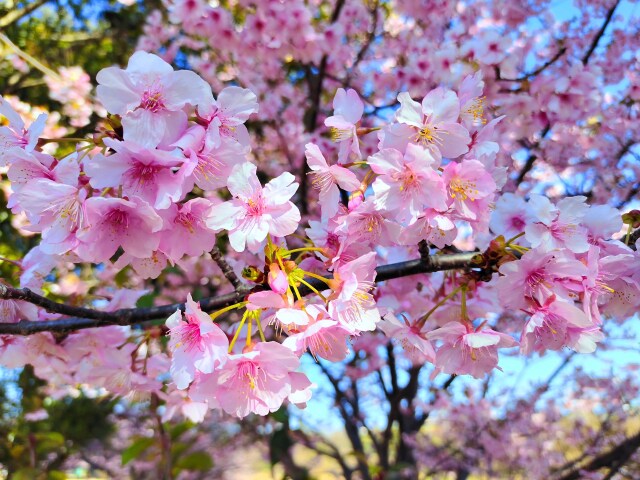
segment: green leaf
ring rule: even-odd
[[[270,459],[271,465],[273,466],[280,462],[284,455],[286,454],[287,450],[293,446],[293,444],[286,429],[280,428],[273,433],[269,441]]]
[[[57,450],[62,448],[65,444],[65,437],[61,434],[57,432],[50,432],[46,433],[35,433],[34,435],[36,450],[37,452],[44,453]]]
[[[155,438],[143,437],[134,441],[128,448],[123,451],[122,456],[122,465],[125,465],[131,461],[137,458],[145,451],[151,446],[155,443]]]
[[[64,472],[57,470],[52,470],[47,473],[47,480],[65,480],[69,477]]]
[[[171,438],[173,441],[177,440],[180,436],[195,426],[190,422],[181,422],[183,423],[179,423],[172,428],[170,430],[170,434]]]
[[[12,476],[11,475],[12,480],[33,480],[37,478],[39,473],[38,470],[30,468],[24,468],[14,472]]]
[[[129,266],[126,266],[115,275],[114,279],[117,287],[122,288],[128,279],[130,270],[131,270]]]
[[[136,307],[141,308],[148,308],[153,306],[154,305],[154,301],[158,294],[152,293],[141,296],[136,303]]]
[[[282,407],[280,408],[274,412],[273,412],[268,415],[276,421],[281,423],[285,423],[288,422],[288,411],[286,407]]]
[[[176,469],[186,470],[209,471],[213,466],[213,462],[209,454],[202,451],[197,451],[182,457],[178,459],[178,460],[175,464]]]

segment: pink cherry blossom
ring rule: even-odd
[[[208,151],[220,147],[225,139],[231,140],[235,143],[245,146],[249,146],[249,135],[244,124],[252,114],[258,112],[257,97],[251,90],[234,86],[223,88],[216,100],[211,103],[205,103],[199,106],[198,113],[206,120],[207,126],[205,140],[205,147]]]
[[[275,313],[267,320],[269,323],[278,322],[282,328],[295,328],[309,323],[310,318],[306,311],[301,308],[302,304],[294,301],[293,297],[290,291],[280,294],[273,291],[263,291],[253,293],[248,296],[247,310],[276,309]]]
[[[528,204],[523,198],[519,197],[512,193],[505,193],[498,198],[490,220],[490,229],[497,235],[503,235],[507,240],[519,234],[524,232],[525,226],[534,222],[533,217],[529,210]]]
[[[182,198],[185,179],[194,171],[195,163],[159,150],[150,150],[131,142],[121,142],[105,139],[105,144],[117,152],[108,156],[97,155],[85,164],[85,171],[91,178],[90,183],[95,188],[101,189],[109,187],[117,188],[122,185],[123,194],[131,197],[138,196],[158,209],[165,209]]]
[[[581,332],[592,331],[596,328],[586,316],[584,312],[569,302],[558,300],[553,295],[542,304],[536,304],[528,313],[532,316],[527,322],[522,332],[521,341],[521,350],[523,354],[529,354],[534,351],[541,353],[547,350],[558,350],[567,345],[580,349],[589,347],[582,344],[589,338],[596,342],[598,335],[591,334],[586,338],[581,338]]]
[[[446,245],[451,245],[454,241],[457,235],[457,229],[455,224],[449,217],[438,212],[432,209],[426,209],[421,217],[414,223],[405,228],[397,240],[397,243],[404,245],[417,245],[421,240],[425,240],[442,249]]]
[[[291,393],[291,387],[289,374],[294,372],[299,366],[299,360],[290,349],[276,342],[263,342],[258,344],[250,351],[236,355],[230,355],[227,362],[222,366],[217,377],[216,397],[222,409],[228,413],[241,418],[245,417],[250,413],[265,415],[278,409],[282,403]]]
[[[414,128],[414,134],[411,140],[429,149],[438,157],[442,156],[450,158],[455,158],[467,152],[471,139],[466,128],[456,122],[460,112],[460,104],[457,96],[454,91],[438,88],[428,93],[424,98],[421,105],[413,100],[407,92],[400,93],[397,98],[401,105],[396,114],[396,121]]]
[[[581,282],[583,276],[587,275],[587,269],[584,264],[565,252],[553,252],[547,253],[538,249],[532,249],[524,254],[519,260],[503,264],[500,268],[501,277],[497,280],[496,285],[500,299],[507,306],[518,308],[528,307],[530,299],[543,303],[551,296],[558,295],[568,299],[571,293],[567,288],[567,281],[572,280]]]
[[[187,122],[187,117],[182,109],[187,105],[200,106],[210,105],[213,101],[210,86],[195,73],[187,70],[174,71],[170,65],[154,54],[138,51],[131,57],[125,71],[115,66],[101,70],[97,76],[97,96],[108,111],[122,116],[125,140],[130,140],[148,148],[153,148],[162,142],[169,143],[176,134],[182,131]]]
[[[38,314],[37,308],[35,305],[20,300],[0,299],[0,322],[5,323],[13,323],[22,320],[37,320]]]
[[[386,336],[399,342],[402,346],[407,356],[416,364],[421,364],[426,362],[435,363],[436,359],[436,354],[431,344],[422,328],[415,323],[409,323],[404,315],[401,315],[402,321],[396,316],[389,312],[378,324],[378,328],[384,332]]]
[[[47,118],[47,114],[40,114],[27,130],[24,123],[20,116],[5,99],[0,96],[0,116],[4,116],[8,121],[8,125],[0,125],[0,167],[7,165],[12,148],[22,149],[27,152],[33,152],[37,142],[45,127],[45,122]]]
[[[533,247],[541,247],[548,250],[565,247],[575,253],[583,253],[589,249],[587,230],[579,225],[589,207],[584,203],[587,198],[580,196],[564,198],[555,206],[545,197],[534,194],[530,201],[532,212],[538,221],[529,225],[525,228],[526,238]]]
[[[362,157],[358,141],[356,125],[360,120],[364,111],[364,105],[356,91],[352,89],[345,90],[341,87],[337,91],[333,101],[334,115],[326,118],[324,124],[328,127],[330,127],[331,137],[340,144],[338,159],[339,163],[345,163],[351,154],[358,160]]]
[[[159,236],[153,234],[161,229],[163,224],[162,220],[152,208],[141,199],[135,197],[129,200],[115,198],[94,197],[87,199],[84,205],[86,214],[86,228],[78,232],[77,236],[81,243],[78,247],[78,254],[86,260],[99,262],[107,260],[114,254],[119,246],[134,257],[143,258],[150,257],[153,251],[158,247],[160,240]]]
[[[170,208],[160,211],[164,224],[159,248],[170,258],[176,261],[181,259],[185,254],[196,257],[210,251],[214,246],[216,239],[215,233],[207,227],[206,223],[210,215],[210,212],[214,205],[212,201],[202,198],[196,198],[179,205],[173,204]]]
[[[377,205],[384,211],[389,211],[397,221],[406,224],[413,224],[426,208],[431,208],[442,211],[447,210],[447,196],[443,180],[434,169],[438,167],[438,163],[429,152],[416,145],[409,144],[404,156],[396,149],[385,149],[368,158],[368,163],[374,172],[379,175],[372,185],[376,198]]]
[[[26,182],[22,188],[12,196],[12,204],[16,204],[26,211],[33,225],[32,230],[41,232],[42,236],[40,247],[44,253],[59,254],[67,252],[78,245],[77,232],[87,227],[86,215],[84,202],[88,191],[78,187],[78,178],[80,169],[76,158],[74,154],[58,164],[51,173],[53,177],[57,177],[59,181],[48,178],[34,178]]]
[[[205,138],[205,129],[200,125],[195,125],[187,130],[183,136],[172,145],[183,149],[184,153],[195,165],[192,175],[189,179],[192,183],[187,183],[183,189],[188,190],[192,188],[193,183],[203,190],[213,190],[224,187],[233,167],[246,162],[250,148],[239,143],[225,140],[217,147],[208,147]]]
[[[297,355],[301,355],[308,349],[315,358],[323,358],[327,360],[335,362],[343,360],[347,355],[349,351],[346,341],[349,337],[355,333],[355,330],[330,318],[328,311],[323,307],[319,305],[307,305],[306,312],[313,319],[309,324],[300,329],[302,331],[293,333],[283,341],[283,345],[293,350]]]
[[[469,374],[479,379],[498,366],[498,348],[507,348],[517,345],[516,341],[508,335],[486,328],[476,331],[458,322],[450,322],[440,328],[427,333],[428,340],[440,340],[444,343],[436,351],[436,366],[438,371],[450,374]]]
[[[485,199],[494,193],[496,189],[496,183],[481,163],[475,160],[465,160],[461,163],[450,162],[445,168],[443,174],[443,179],[447,187],[447,190],[454,207],[462,219],[473,220],[477,219],[479,214],[483,209],[483,203],[475,201]]]
[[[376,324],[380,319],[380,315],[370,292],[376,275],[375,270],[376,262],[374,251],[339,266],[334,272],[334,281],[336,285],[330,298],[329,309],[330,317],[337,320],[341,323],[360,331],[371,331],[375,329]]]
[[[298,208],[289,200],[298,188],[298,184],[294,180],[293,175],[287,172],[272,180],[263,188],[260,183],[256,174],[256,165],[246,163],[234,167],[228,181],[228,188],[235,199],[214,206],[211,211],[207,226],[213,229],[229,229],[229,240],[232,248],[238,252],[244,251],[246,246],[252,251],[256,251],[268,234],[280,237],[293,233],[296,229],[300,220],[300,214]]]
[[[311,170],[310,174],[313,176],[312,185],[319,190],[319,196],[322,214],[322,219],[327,219],[333,217],[339,210],[340,193],[338,186],[348,192],[360,188],[360,182],[354,173],[347,169],[338,165],[329,166],[317,145],[310,143],[305,146],[305,153],[309,167]]]
[[[184,314],[186,321],[182,321],[182,313],[178,310],[166,320],[166,324],[170,331],[170,339],[169,346],[172,352],[171,375],[178,389],[184,390],[188,387],[190,382],[194,380],[196,370],[205,374],[212,373],[215,368],[224,364],[227,360],[227,351],[229,347],[229,342],[225,333],[211,319],[208,314],[202,312],[198,303],[194,302],[189,293]]]

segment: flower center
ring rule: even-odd
[[[396,178],[393,179],[401,183],[400,188],[399,188],[401,192],[409,192],[414,190],[420,187],[420,180],[418,175],[409,167],[405,166],[403,171],[397,174]]]
[[[195,348],[202,350],[202,337],[200,331],[200,327],[199,323],[190,321],[187,316],[187,323],[182,323],[176,327],[172,328],[170,333],[177,336],[180,340],[173,348],[177,348],[184,345],[187,352]]]
[[[473,117],[473,123],[482,125],[486,124],[486,120],[483,116],[484,112],[484,104],[485,96],[479,97],[474,100],[471,104],[465,111],[465,113]]]
[[[249,216],[260,217],[264,212],[264,203],[262,198],[263,197],[259,196],[255,199],[249,199],[247,202],[247,213]]]
[[[156,177],[158,174],[164,167],[158,165],[146,164],[142,162],[134,160],[134,164],[126,173],[127,176],[129,176],[137,182],[139,186],[149,185],[155,183]]]
[[[339,129],[335,127],[331,127],[329,130],[329,134],[332,141],[337,142],[343,141],[348,139],[353,136],[353,131],[349,129]]]
[[[127,229],[129,225],[129,214],[126,212],[119,209],[112,209],[105,217],[105,222],[110,224],[113,229],[121,229],[119,228]]]
[[[438,146],[442,146],[443,142],[441,135],[445,132],[439,130],[436,126],[429,124],[425,124],[418,132],[416,140],[420,143],[424,145],[430,144],[434,144]]]
[[[449,186],[450,196],[455,199],[458,198],[463,201],[469,199],[472,201],[475,201],[475,196],[477,196],[479,192],[476,187],[478,186],[475,184],[477,183],[457,177],[452,179]]]
[[[254,363],[255,362],[247,361],[240,364],[237,369],[236,377],[244,383],[248,384],[251,390],[255,390],[256,386],[256,381],[260,370],[259,366]]]
[[[544,282],[545,278],[545,268],[541,267],[537,269],[530,272],[529,273],[526,278],[526,295],[532,297],[534,296],[534,291],[538,286]]]
[[[219,178],[222,166],[222,162],[210,155],[198,154],[198,162],[195,168],[196,172],[206,181],[208,181],[212,178]]]
[[[191,213],[184,213],[180,212],[174,220],[174,223],[179,224],[185,227],[192,234],[194,233],[195,227],[198,223],[197,218]]]
[[[154,113],[165,109],[165,106],[163,102],[162,95],[160,91],[153,89],[149,89],[151,90],[146,90],[143,94],[139,108],[143,109],[148,110]]]
[[[333,183],[333,178],[329,171],[321,172],[317,171],[313,171],[308,173],[312,176],[312,186],[316,189],[320,191],[324,191],[328,190]]]

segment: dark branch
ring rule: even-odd
[[[320,109],[321,98],[328,60],[328,56],[326,53],[321,59],[317,75],[313,75],[309,67],[306,68],[307,81],[309,89],[310,102],[310,106],[305,116],[305,130],[309,133],[315,131],[317,124],[317,120]],[[300,193],[301,203],[300,207],[303,214],[308,213],[307,208],[307,194],[308,190],[307,171],[307,163],[303,158],[300,177]],[[345,0],[337,0],[334,10],[331,17],[331,24],[336,22],[345,3]]]
[[[636,243],[639,238],[640,240],[640,227],[633,232],[631,234],[629,237],[629,241],[628,245],[631,249],[635,251],[636,249]]]
[[[516,185],[519,186],[522,182],[527,173],[532,169],[535,162],[537,158],[537,154],[531,152],[519,174],[516,180]],[[542,141],[551,129],[551,124],[549,123],[542,131],[539,139],[531,146],[530,150],[538,149]]]
[[[217,246],[215,246],[210,253],[213,259],[222,271],[225,277],[226,277],[236,290],[241,287],[242,281],[238,278],[233,269],[228,263]]]
[[[495,67],[496,80],[512,82],[523,82],[532,78],[536,76],[541,73],[558,60],[567,52],[567,48],[563,46],[558,51],[554,56],[542,65],[533,71],[516,78],[506,78],[502,77],[499,67]]]
[[[184,310],[185,304],[179,303],[147,308],[136,308],[122,309],[111,312],[72,306],[56,302],[33,292],[26,288],[20,289],[0,284],[0,299],[22,300],[40,307],[51,313],[66,315],[69,317],[47,321],[32,321],[22,320],[16,323],[0,323],[0,334],[29,335],[45,331],[59,332],[113,325],[132,325],[155,319],[167,318],[178,309]],[[473,259],[479,254],[474,252],[429,256],[427,263],[418,259],[381,266],[376,269],[378,281],[384,281],[416,274],[455,269],[470,268],[474,266]],[[203,311],[211,312],[241,301],[252,291],[250,286],[241,285],[235,292],[215,297],[208,297],[199,301]],[[320,281],[312,279],[308,282],[316,288],[324,289],[325,285]],[[308,289],[300,288],[301,293],[306,294],[311,293]],[[259,285],[255,289],[263,288]]]
[[[612,19],[614,13],[617,7],[621,0],[616,0],[615,4],[610,8],[600,29],[597,33],[592,42],[589,49],[585,54],[582,60],[583,65],[587,65],[598,44],[605,32],[607,27]]]
[[[583,477],[583,472],[594,472],[603,468],[618,469],[627,462],[632,455],[640,448],[640,431],[633,436],[628,438],[610,450],[594,458],[587,464],[557,479],[558,480],[577,480]]]

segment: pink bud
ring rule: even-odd
[[[288,279],[286,274],[275,264],[270,264],[270,271],[267,280],[271,290],[279,294],[283,294],[287,291],[288,287]]]

